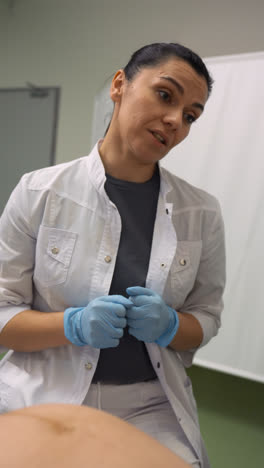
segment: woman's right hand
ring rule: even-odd
[[[86,307],[80,308],[69,308],[64,311],[64,332],[67,339],[77,346],[82,346],[89,345],[96,348],[104,348],[117,347],[120,339],[123,335],[123,329],[127,326],[126,315],[126,309],[132,307],[133,303],[128,299],[121,295],[111,295],[97,298],[91,301]]]

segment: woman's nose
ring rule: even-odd
[[[182,127],[183,123],[183,112],[179,109],[176,110],[174,109],[169,112],[167,112],[163,119],[164,123],[171,126],[171,128],[175,130],[179,130]]]

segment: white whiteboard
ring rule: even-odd
[[[162,162],[163,166],[189,182],[214,194],[219,200],[222,208],[226,229],[227,265],[227,284],[224,297],[225,307],[222,318],[222,327],[217,337],[198,352],[194,360],[195,364],[258,381],[264,382],[264,246],[264,66],[264,52],[204,59],[215,80],[213,92],[206,106],[204,115],[194,124],[188,139],[171,151]],[[112,106],[108,96],[109,82],[96,97],[92,138],[94,142],[103,135]]]

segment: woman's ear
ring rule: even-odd
[[[125,74],[122,68],[116,72],[111,84],[110,91],[110,96],[113,102],[119,102],[121,98],[124,89],[125,79]]]

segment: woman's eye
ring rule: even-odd
[[[160,90],[159,93],[159,94],[163,101],[164,100],[165,102],[169,102],[170,100],[170,94],[168,92]]]
[[[191,124],[195,122],[196,120],[196,118],[191,114],[185,114],[185,118],[188,123]]]

